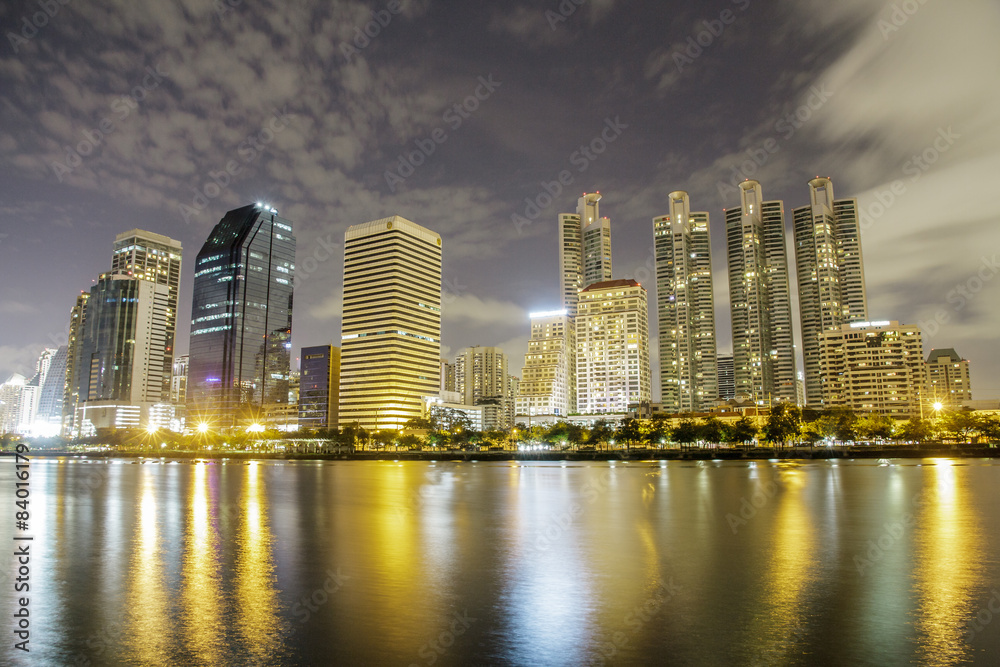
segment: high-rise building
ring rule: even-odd
[[[960,405],[964,401],[972,401],[970,362],[962,357],[951,347],[941,349],[932,349],[925,363],[925,389],[923,397],[924,401],[940,402],[945,405],[954,407]]]
[[[706,410],[718,397],[717,352],[708,212],[691,212],[688,194],[682,190],[669,194],[669,214],[653,219],[657,283],[657,313],[659,328],[659,345],[661,400],[665,411],[688,412]]]
[[[720,400],[731,400],[736,397],[734,363],[734,359],[733,355],[719,355],[717,362],[718,383]]]
[[[23,375],[15,373],[0,385],[0,434],[17,433],[21,424],[22,401],[26,380]]]
[[[331,345],[323,345],[303,348],[301,354],[301,365],[299,383],[298,410],[298,422],[300,428],[339,428],[340,349]]]
[[[456,378],[455,364],[443,358],[440,363],[440,388],[442,392],[455,392]]]
[[[76,411],[80,401],[76,379],[76,364],[82,340],[82,334],[86,316],[86,308],[90,295],[89,291],[83,291],[78,296],[75,304],[71,311],[70,321],[68,331],[67,353],[62,406],[62,436],[68,436],[72,434]]]
[[[599,202],[602,196],[598,193],[584,194],[578,201],[576,214],[559,214],[561,290],[563,307],[571,317],[575,317],[579,291],[591,283],[612,280],[611,232],[609,219],[599,217]]]
[[[925,380],[921,332],[918,326],[902,325],[895,321],[843,323],[836,331],[825,331],[819,334],[819,349],[822,405],[829,407],[846,406],[858,412],[876,413],[903,418],[917,414]]]
[[[164,385],[162,394],[165,398],[170,394],[171,373],[174,351],[182,256],[182,244],[178,241],[163,235],[137,229],[133,229],[116,236],[113,255],[111,273],[130,276],[167,286],[169,306],[165,314],[164,332],[165,342],[164,368],[162,374]]]
[[[530,314],[531,331],[521,379],[515,401],[517,415],[555,415],[564,417],[575,411],[576,401],[576,385],[575,352],[576,342],[575,321],[564,310]]]
[[[170,398],[171,403],[177,405],[182,405],[186,404],[187,396],[187,385],[189,369],[189,355],[182,355],[175,358],[172,368]]]
[[[442,244],[440,235],[398,215],[350,227],[345,234],[345,252],[340,399],[340,422],[345,425],[357,422],[368,430],[401,430],[410,419],[421,418],[423,398],[440,393],[440,367]]]
[[[73,429],[73,435],[93,433],[93,429],[138,425],[151,405],[165,400],[164,359],[167,355],[165,325],[170,307],[168,286],[121,274],[103,274],[90,291],[86,304],[82,327],[78,332],[70,392],[77,400]],[[125,408],[131,416],[126,424],[119,417],[120,408]]]
[[[741,203],[739,207],[726,210],[726,225],[733,348],[735,396],[762,404],[774,400],[796,402],[795,383],[796,371],[783,205],[781,201],[763,201],[760,183],[749,180],[740,184]]]
[[[66,364],[68,345],[62,345],[52,354],[43,377],[39,378],[40,390],[37,412],[34,420],[35,426],[34,432],[39,435],[47,436],[58,435],[62,421],[62,404],[66,381]]]
[[[495,410],[484,411],[484,420],[487,429],[507,429],[513,424],[513,415],[507,404],[510,391],[507,356],[501,348],[475,346],[464,349],[457,357],[455,367],[464,371],[461,381],[463,401],[466,405],[485,405],[498,406]]]
[[[276,210],[265,204],[255,204],[229,211],[214,228],[196,258],[187,389],[188,422],[226,428],[256,422],[262,415],[288,404],[292,315],[296,244],[291,221],[279,216]]]
[[[819,352],[820,337],[823,332],[839,331],[844,324],[867,321],[867,304],[857,203],[856,199],[835,200],[832,182],[827,178],[816,178],[809,182],[811,204],[794,209],[795,258],[797,271],[805,382],[806,402],[811,405],[820,403],[823,393]]]
[[[612,280],[592,284],[580,292],[576,322],[577,411],[582,414],[609,414],[625,412],[635,405],[651,400],[651,377],[649,360],[648,311],[646,290],[635,280]]]

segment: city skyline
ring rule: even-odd
[[[1000,370],[988,342],[997,325],[991,306],[993,213],[988,194],[998,140],[975,109],[995,112],[995,90],[977,85],[971,72],[995,59],[995,45],[968,32],[988,34],[998,20],[995,10],[967,3],[960,14],[927,4],[897,27],[891,4],[852,2],[816,13],[813,3],[733,7],[736,19],[695,58],[684,53],[718,16],[715,10],[648,3],[624,11],[618,3],[589,3],[552,29],[543,12],[523,6],[509,16],[450,3],[409,5],[349,60],[342,49],[371,18],[371,7],[345,2],[327,10],[341,26],[324,51],[314,48],[303,12],[288,10],[289,25],[266,20],[251,6],[229,7],[220,15],[206,5],[203,27],[168,10],[154,21],[127,5],[116,10],[126,22],[107,22],[93,8],[69,6],[16,51],[8,41],[0,76],[13,95],[0,147],[8,157],[2,198],[10,225],[2,229],[0,260],[12,275],[27,274],[43,247],[59,269],[0,295],[0,312],[25,324],[0,338],[0,374],[29,373],[42,348],[62,345],[75,293],[88,287],[113,235],[138,226],[197,247],[224,212],[249,201],[268,201],[299,224],[301,277],[293,349],[336,340],[340,316],[340,235],[348,225],[394,213],[436,222],[451,251],[442,275],[448,303],[442,332],[444,357],[472,344],[500,346],[516,361],[527,351],[527,313],[559,307],[554,265],[556,216],[584,192],[603,192],[602,206],[615,222],[615,277],[634,277],[649,288],[650,244],[645,230],[672,191],[682,189],[716,220],[712,243],[719,352],[731,348],[721,211],[739,205],[739,183],[748,177],[760,181],[769,199],[784,201],[789,209],[806,204],[802,184],[819,174],[833,176],[839,194],[858,197],[872,318],[924,324],[927,347],[955,347],[974,362],[976,396],[1000,396],[988,380]],[[926,61],[971,74],[949,79],[949,94],[910,104],[910,91],[922,88]],[[50,93],[29,83],[41,71],[66,74],[54,43],[76,57],[76,71]],[[239,45],[273,32],[284,40],[277,51],[210,51],[220,35]],[[235,104],[221,111],[204,102],[217,83],[218,62],[229,62],[234,76],[220,84]],[[100,57],[86,53],[74,23],[116,40]],[[475,50],[464,40],[426,40],[458,20],[479,39]],[[945,47],[942,34],[974,44],[975,57],[960,60]],[[10,3],[0,16],[7,27],[17,26],[33,4]],[[178,355],[185,353],[189,316],[182,307],[177,322]],[[371,123],[336,111],[358,102],[373,113]],[[599,55],[563,47],[599,39],[608,45]],[[189,301],[194,265],[183,266],[181,304]],[[785,35],[780,46],[748,39],[761,32]],[[407,55],[418,45],[433,56],[413,65]],[[717,97],[741,92],[746,104],[733,107]],[[404,180],[391,190],[383,176],[391,169]],[[755,63],[751,72],[730,65],[741,59]]]

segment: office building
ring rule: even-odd
[[[932,349],[925,363],[925,381],[924,402],[941,403],[946,406],[957,407],[964,401],[972,401],[970,361],[962,358],[952,347],[941,349]]]
[[[819,334],[819,349],[821,388],[821,400],[824,407],[848,407],[857,412],[874,413],[900,418],[907,418],[919,413],[919,402],[924,391],[925,373],[923,361],[921,332],[918,326],[902,325],[895,321],[843,323],[836,331],[825,331]]]
[[[741,203],[739,207],[725,210],[733,349],[735,397],[763,404],[775,400],[795,403],[796,397],[795,383],[796,371],[783,204],[779,201],[764,201],[760,184],[756,181],[749,180],[740,184]]]
[[[575,411],[576,401],[576,387],[575,350],[576,342],[575,321],[563,310],[533,313],[529,316],[531,330],[521,378],[515,402],[517,415],[553,415],[564,417]]]
[[[164,388],[169,386],[163,377],[165,365],[167,312],[170,308],[169,287],[155,282],[119,274],[103,274],[90,291],[75,347],[71,394],[76,397],[75,413],[72,431],[74,435],[91,435],[99,428],[121,428],[124,422],[117,413],[125,407],[130,416],[126,426],[138,425],[149,406],[165,400]]]
[[[665,410],[673,412],[693,412],[706,410],[718,398],[717,351],[708,212],[691,212],[688,194],[682,190],[669,194],[669,213],[653,219],[656,264],[661,398]]]
[[[170,402],[175,405],[185,405],[187,398],[187,384],[189,368],[189,355],[181,355],[175,358],[172,368],[170,398]]]
[[[651,377],[649,361],[648,308],[646,290],[634,280],[614,280],[591,284],[580,292],[576,322],[577,412],[584,414],[609,414],[626,412],[632,406],[651,401]]]
[[[507,357],[501,348],[475,346],[463,350],[456,358],[454,366],[456,375],[455,388],[461,395],[463,404],[475,406],[480,405],[489,406],[484,413],[484,423],[487,429],[506,429],[513,425],[513,405],[508,405],[511,392]]]
[[[292,315],[296,244],[291,221],[279,216],[276,210],[265,204],[255,204],[229,211],[214,228],[196,258],[187,388],[188,424],[193,425],[204,423],[213,428],[228,428],[255,424],[264,415],[288,404]]]
[[[86,306],[90,296],[89,291],[82,291],[78,296],[75,304],[71,311],[68,332],[66,362],[62,408],[62,427],[61,434],[65,437],[72,435],[76,412],[80,400],[75,374],[76,370],[76,364],[82,340],[81,336],[86,317]]]
[[[164,383],[162,394],[166,400],[171,388],[171,366],[173,362],[182,258],[182,243],[166,236],[138,229],[134,229],[115,236],[111,274],[130,276],[168,287],[168,305],[163,326],[165,346],[164,367],[161,375]]]
[[[827,178],[816,178],[809,182],[811,204],[794,209],[794,242],[798,284],[804,367],[806,404],[820,404],[823,393],[819,349],[821,333],[840,331],[843,325],[868,320],[865,284],[857,203],[856,199],[835,200],[832,182]]]
[[[439,395],[440,389],[441,275],[442,244],[440,235],[398,215],[350,227],[345,234],[345,251],[340,402],[340,421],[342,425],[357,423],[369,430],[401,430],[410,419],[423,417],[423,397]]]
[[[300,428],[313,429],[337,429],[339,425],[339,401],[341,350],[333,345],[323,345],[303,348],[301,352],[301,363],[299,379],[298,406],[298,423]]]
[[[22,402],[26,379],[23,375],[14,372],[0,387],[0,434],[13,434],[19,432],[21,424]]]

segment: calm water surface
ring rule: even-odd
[[[95,462],[33,459],[31,483],[31,655],[13,651],[10,629],[0,650],[0,664],[260,665],[562,665],[617,664],[741,665],[1000,665],[1000,464],[945,459],[841,462],[430,463],[426,462]],[[8,556],[1,572],[0,611],[12,618],[14,563]],[[0,459],[0,495],[13,506],[13,461]],[[11,545],[13,509],[0,527],[0,540]]]

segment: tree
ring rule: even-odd
[[[695,443],[699,437],[699,427],[691,418],[685,417],[672,429],[671,434],[673,440],[683,445],[689,445]]]
[[[422,439],[414,434],[408,434],[403,436],[399,440],[399,444],[410,450],[420,450],[422,447]]]
[[[403,429],[407,431],[428,431],[433,430],[434,426],[430,419],[416,417],[408,420],[404,425]]]
[[[924,442],[933,438],[933,427],[929,420],[913,417],[901,426],[899,430],[899,436],[904,440],[911,442]]]
[[[731,441],[735,443],[749,444],[755,440],[758,436],[758,429],[754,421],[744,414],[742,417],[731,425],[728,436]]]
[[[895,430],[895,423],[893,419],[885,415],[869,414],[858,420],[856,430],[858,435],[862,438],[872,440],[887,440],[891,438]]]
[[[983,415],[979,417],[979,430],[982,436],[992,443],[1000,442],[1000,419],[996,416]]]
[[[784,446],[786,442],[793,441],[799,437],[801,425],[801,412],[798,407],[787,403],[779,403],[770,409],[764,431],[765,438],[770,442]]]
[[[629,450],[631,445],[636,443],[641,440],[640,422],[636,419],[632,418],[626,418],[621,421],[614,435],[616,441],[624,443]]]
[[[666,440],[670,435],[669,430],[664,420],[654,418],[645,425],[643,440],[649,446],[655,448],[661,448]]]
[[[964,443],[971,442],[974,435],[980,430],[981,420],[975,413],[970,410],[945,412],[939,419],[939,424],[943,431],[957,440]]]
[[[614,435],[614,432],[607,420],[599,419],[594,424],[590,430],[589,436],[587,440],[588,444],[598,445],[610,441]]]
[[[701,439],[709,443],[719,443],[724,441],[726,428],[718,417],[712,416],[704,420],[703,424],[699,427]]]

